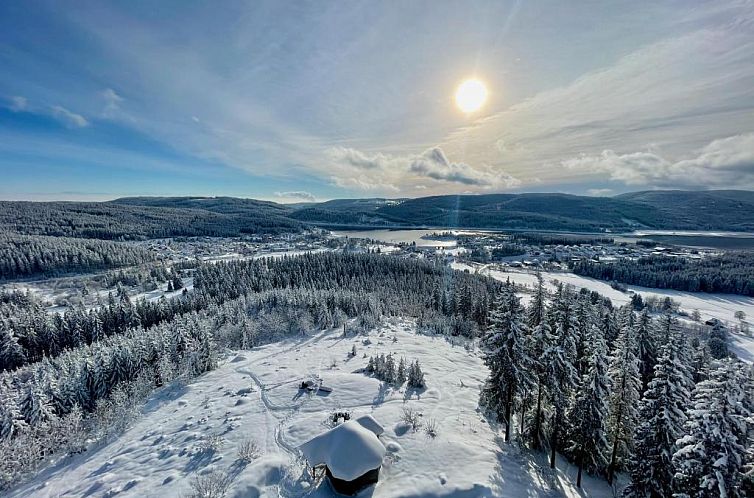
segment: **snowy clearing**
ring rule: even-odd
[[[358,495],[370,497],[506,497],[611,496],[611,491],[603,480],[586,478],[584,490],[577,491],[572,484],[576,469],[565,465],[553,472],[547,467],[545,455],[521,450],[515,443],[503,444],[498,428],[489,424],[477,410],[479,390],[487,372],[477,352],[453,345],[441,337],[416,336],[410,323],[396,323],[362,336],[343,338],[341,332],[324,332],[231,354],[221,367],[184,386],[171,386],[155,394],[143,409],[143,415],[128,431],[116,439],[42,471],[32,482],[8,494],[15,497],[91,496],[149,496],[170,497],[189,496],[193,477],[220,469],[233,477],[228,497],[317,497],[334,496],[326,481],[312,488],[294,448],[328,429],[326,421],[335,411],[349,411],[355,417],[369,413],[386,428],[381,440],[388,450],[378,484]],[[428,383],[425,391],[394,389],[360,372],[368,360],[362,356],[389,353],[420,361]],[[432,439],[421,427],[415,432],[400,420],[406,406],[420,413],[421,424],[434,420],[438,435]],[[251,436],[258,443],[261,456],[247,465],[237,457],[238,445]],[[297,389],[302,380],[318,374],[333,393],[308,393]],[[355,344],[358,353],[351,359],[348,354]],[[207,441],[214,441],[213,450],[206,451]]]

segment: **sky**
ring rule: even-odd
[[[660,188],[754,188],[754,0],[676,1],[418,1],[404,2],[344,1],[221,1],[31,2],[0,2],[0,199],[101,200],[133,195],[224,195],[294,202],[350,197],[413,197],[444,194],[536,191],[599,195]],[[471,77],[486,84],[490,96],[478,112],[463,113],[454,102],[455,88]]]

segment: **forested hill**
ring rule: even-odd
[[[614,197],[593,197],[551,193],[467,195],[449,195],[400,200],[371,199],[339,200],[306,206],[293,212],[292,217],[304,221],[320,223],[404,225],[444,227],[487,228],[515,228],[588,231],[609,229],[614,231],[638,228],[701,230],[724,230],[743,231],[754,230],[754,191],[651,191],[625,194]]]
[[[30,202],[0,201],[0,231],[29,235],[42,235],[113,240],[127,240],[176,236],[233,236],[255,233],[273,233],[297,231],[301,228],[301,223],[284,215],[289,211],[285,206],[258,201],[227,198],[211,198],[204,204],[196,198],[128,198],[110,202]]]
[[[714,229],[751,230],[754,225],[754,192],[737,190],[691,191],[683,191],[666,190],[662,191],[651,191],[635,192],[619,195],[613,199],[642,205],[652,208],[662,217],[666,218],[675,225]]]
[[[114,240],[138,239],[173,236],[230,236],[298,231],[306,225],[422,226],[455,228],[524,229],[586,231],[621,231],[639,228],[692,230],[754,231],[754,191],[655,191],[628,193],[614,197],[593,197],[551,193],[523,194],[451,195],[408,199],[343,199],[292,206],[257,200],[226,197],[130,197],[107,202],[0,202],[0,232]]]

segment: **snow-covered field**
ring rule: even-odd
[[[157,393],[144,407],[142,417],[122,436],[44,471],[32,482],[10,493],[10,497],[105,496],[172,497],[189,496],[194,476],[220,469],[233,477],[228,497],[322,497],[334,495],[326,482],[309,484],[295,447],[327,429],[325,422],[334,411],[350,411],[353,415],[372,414],[386,429],[382,439],[388,450],[378,484],[359,495],[370,497],[505,497],[612,496],[611,491],[602,479],[586,479],[585,490],[577,491],[572,484],[576,469],[564,465],[553,472],[547,467],[545,454],[532,454],[513,444],[502,443],[498,428],[490,425],[477,410],[479,389],[487,373],[477,351],[449,343],[444,338],[415,335],[411,323],[393,323],[363,336],[343,338],[340,331],[323,332],[232,354],[216,369],[186,386],[171,386]],[[391,352],[408,360],[419,359],[426,376],[427,389],[420,392],[390,387],[357,371],[366,365],[366,356]],[[416,433],[400,421],[404,406],[422,413],[421,421],[435,420],[438,434],[434,439],[420,429]],[[237,459],[237,447],[249,436],[258,441],[262,455],[248,466]],[[325,385],[333,388],[332,394],[310,394],[297,390],[302,378],[319,374]],[[198,450],[209,435],[220,435],[223,443],[215,452]],[[355,344],[358,354],[351,359],[348,354]]]
[[[640,294],[644,299],[651,296],[662,298],[668,297],[680,304],[680,309],[690,314],[695,310],[699,311],[702,320],[714,318],[733,325],[739,321],[734,317],[736,311],[744,311],[750,321],[754,315],[754,298],[739,295],[699,293],[626,285],[628,291]],[[623,305],[630,300],[631,294],[614,289],[607,282],[566,272],[541,272],[550,289],[554,288],[553,280],[573,285],[577,288],[587,288],[609,298],[614,304]],[[485,265],[472,266],[465,263],[451,263],[452,268],[459,270],[477,271],[504,282],[508,278],[517,284],[532,287],[536,284],[536,275],[531,271],[512,269],[492,269]],[[731,348],[742,359],[750,362],[754,361],[754,337],[734,333],[730,334]]]

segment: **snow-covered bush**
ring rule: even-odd
[[[199,451],[203,453],[213,453],[218,451],[224,446],[225,442],[221,435],[217,434],[210,434],[202,439],[198,447]]]
[[[260,448],[256,440],[252,438],[247,438],[239,444],[237,451],[238,459],[244,462],[249,463],[251,462],[260,456],[261,452]]]
[[[226,494],[232,481],[229,475],[225,472],[218,470],[214,470],[205,474],[195,476],[191,483],[192,493],[191,498],[223,498]]]
[[[415,433],[421,426],[421,414],[409,407],[403,407],[401,415],[401,421],[410,427]]]

